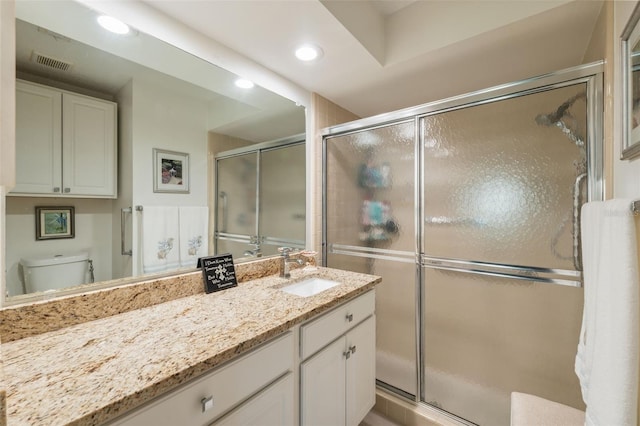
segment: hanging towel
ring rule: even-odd
[[[638,269],[635,225],[630,200],[612,200],[603,202],[589,202],[582,207],[582,241],[584,288],[584,306],[582,327],[575,364],[575,371],[580,381],[583,399],[587,407],[585,424],[589,426],[617,426],[636,425],[638,384]]]
[[[179,257],[179,218],[178,207],[144,206],[143,215],[143,272],[150,273],[175,269],[180,266]]]
[[[184,267],[196,267],[197,259],[208,254],[208,224],[209,220],[208,213],[208,207],[199,207],[192,206],[188,207],[179,207],[180,239],[180,264]]]

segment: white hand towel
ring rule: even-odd
[[[143,215],[143,269],[145,273],[150,273],[176,269],[180,266],[179,257],[179,220],[178,207],[144,206]]]
[[[180,225],[180,264],[184,267],[196,267],[197,259],[208,254],[208,224],[209,220],[208,213],[208,207],[179,207]]]
[[[589,202],[582,207],[582,247],[584,270],[584,306],[582,327],[575,365],[575,370],[581,384],[583,399],[587,406],[585,424],[589,426],[636,426],[638,385],[638,267],[635,224],[630,208],[631,200],[612,200],[603,202]]]

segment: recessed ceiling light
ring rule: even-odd
[[[254,87],[254,83],[249,80],[241,78],[235,81],[235,85],[240,88],[247,89]]]
[[[300,46],[296,49],[295,54],[298,59],[302,61],[312,61],[321,57],[323,53],[321,48],[315,45],[311,44],[305,44]]]
[[[130,29],[128,25],[117,19],[106,15],[102,15],[97,18],[98,23],[104,28],[114,33],[122,35],[129,33]]]

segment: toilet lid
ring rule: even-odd
[[[85,261],[88,259],[88,255],[87,251],[82,253],[73,254],[67,255],[59,254],[51,255],[29,258],[21,258],[20,262],[23,266],[30,267],[38,267],[55,265],[69,263]]]

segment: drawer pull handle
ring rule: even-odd
[[[57,193],[60,192],[60,187],[54,187],[53,190],[53,192]]]
[[[70,193],[71,189],[70,191],[70,188],[66,187],[68,188],[64,188],[64,193]]]
[[[202,407],[202,411],[203,413],[213,408],[214,404],[213,397],[211,396],[204,398],[201,401]]]
[[[349,359],[351,355],[351,353],[348,349],[347,351],[342,354],[347,358],[345,359]]]
[[[346,319],[350,322],[354,321],[353,320],[353,314],[347,314],[346,317]]]
[[[355,354],[356,350],[356,345],[354,345],[350,347],[349,348],[350,353]]]

